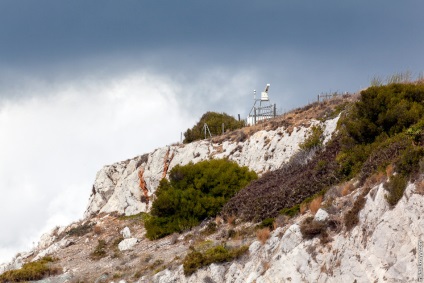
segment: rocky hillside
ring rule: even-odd
[[[177,164],[184,165],[190,162],[194,163],[205,160],[226,158],[236,162],[241,166],[246,166],[260,174],[281,168],[299,148],[299,144],[303,142],[310,132],[311,127],[315,125],[322,125],[325,138],[324,143],[328,141],[335,129],[338,118],[334,113],[335,107],[343,103],[345,99],[336,99],[322,104],[312,105],[304,109],[300,109],[265,124],[253,127],[244,128],[213,139],[193,142],[189,144],[178,144],[157,149],[151,153],[125,161],[106,166],[97,173],[85,217],[89,217],[101,213],[110,213],[115,212],[119,214],[131,215],[148,211],[151,204],[151,199],[161,179],[168,176],[168,172]],[[326,121],[322,118],[332,113],[334,117]],[[321,118],[322,122],[311,117]]]
[[[424,91],[421,86],[395,85],[362,91],[361,96],[350,96],[310,105],[263,124],[239,130],[208,140],[160,148],[151,153],[107,166],[98,172],[84,219],[65,227],[60,227],[43,236],[37,248],[16,257],[12,263],[2,267],[6,272],[0,277],[0,282],[16,281],[17,277],[44,282],[293,282],[415,282],[422,273],[422,246],[421,241],[423,220],[420,216],[424,210],[424,129],[424,111],[419,104],[424,102]],[[258,173],[261,177],[237,193],[224,207],[221,214],[204,221],[197,227],[153,241],[147,239],[144,225],[161,179],[168,176],[174,166],[212,159],[227,158]]]

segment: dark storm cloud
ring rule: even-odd
[[[353,1],[346,3],[342,1],[197,1],[2,1],[0,5],[0,35],[1,41],[0,54],[2,61],[10,64],[31,62],[53,64],[58,60],[65,60],[69,58],[81,58],[113,53],[117,55],[175,50],[184,54],[205,55],[209,59],[216,59],[221,62],[254,59],[254,54],[262,55],[269,51],[295,50],[320,56],[333,52],[335,56],[348,54],[353,51],[364,52],[368,49],[375,52],[378,48],[407,50],[413,47],[408,42],[423,41],[417,37],[422,34],[422,23],[419,12],[424,6],[421,1],[371,1]]]
[[[273,1],[192,1],[0,1],[0,84],[0,97],[19,97],[23,93],[16,90],[27,77],[47,84],[56,80],[78,80],[82,77],[93,76],[102,76],[106,79],[120,73],[142,68],[178,78],[186,78],[183,82],[189,83],[196,79],[197,74],[214,67],[224,67],[235,72],[244,69],[255,69],[259,83],[271,82],[277,102],[293,105],[303,104],[307,98],[321,91],[354,91],[366,86],[372,76],[379,75],[386,76],[395,72],[410,70],[415,74],[422,71],[423,59],[419,54],[424,47],[424,33],[420,14],[424,5],[422,1]],[[252,85],[246,87],[257,88],[263,85]]]

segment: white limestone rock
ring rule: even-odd
[[[126,227],[120,231],[120,234],[126,239],[130,238],[131,237],[131,233],[129,228],[127,227]]]
[[[297,224],[292,224],[287,230],[283,236],[281,240],[281,250],[285,253],[287,253],[291,251],[298,246],[301,242],[303,238],[300,230],[300,226]]]
[[[65,238],[57,242],[56,242],[44,249],[38,252],[38,254],[31,260],[34,261],[35,261],[47,255],[54,253],[54,252],[74,244],[74,241],[70,239]]]
[[[157,273],[153,278],[153,281],[159,283],[172,283],[183,282],[187,282],[187,280],[185,280],[185,276],[179,272],[171,272],[170,270],[166,269],[162,271]],[[139,283],[150,282],[149,280],[145,280],[141,279],[137,282]]]
[[[39,241],[38,245],[38,249],[44,249],[51,245],[54,241],[56,238],[56,236],[52,233],[53,231],[50,232],[46,233],[45,233],[42,235]]]
[[[118,245],[119,250],[122,251],[130,250],[140,241],[136,238],[129,238],[121,241]]]
[[[324,221],[328,219],[329,215],[325,210],[320,208],[316,213],[314,217],[314,220],[317,221]]]

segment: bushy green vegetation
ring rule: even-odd
[[[83,236],[88,233],[91,232],[94,225],[91,223],[87,222],[82,225],[78,225],[78,226],[71,229],[66,233],[70,236],[76,236],[80,237]]]
[[[59,274],[61,271],[61,269],[57,267],[53,267],[51,264],[57,260],[49,256],[42,257],[42,259],[24,264],[21,269],[7,271],[0,275],[0,282],[23,282],[31,280],[40,280],[48,276]]]
[[[344,220],[347,230],[351,230],[354,227],[359,223],[359,213],[363,208],[365,206],[366,200],[365,196],[367,195],[370,190],[370,188],[366,188],[360,195],[359,194],[355,201],[352,208],[344,215]]]
[[[201,118],[197,124],[190,129],[188,129],[184,134],[184,143],[189,143],[196,140],[200,140],[205,138],[204,130],[204,124],[206,123],[212,135],[220,135],[222,132],[222,124],[224,124],[225,130],[233,130],[241,128],[245,125],[244,121],[239,121],[225,113],[207,112]]]
[[[263,220],[261,220],[263,221],[259,224],[257,228],[261,229],[266,228],[270,228],[268,229],[272,230],[274,229],[274,225],[275,219],[273,218],[267,218]]]
[[[388,203],[392,206],[396,205],[398,202],[402,197],[405,190],[407,184],[407,180],[405,176],[401,174],[397,174],[399,175],[392,176],[389,182],[385,184],[385,188],[388,192],[387,196],[386,194],[386,199]]]
[[[327,225],[326,221],[317,221],[312,217],[308,217],[301,223],[300,228],[302,235],[304,239],[311,239],[319,235],[325,234],[326,232]]]
[[[358,174],[362,182],[376,170],[381,170],[389,164],[395,164],[395,171],[401,175],[392,180],[393,185],[388,184],[388,200],[391,205],[395,205],[402,196],[407,180],[418,171],[418,165],[424,154],[422,146],[424,141],[423,129],[424,123],[424,84],[391,84],[384,86],[373,86],[361,92],[361,98],[347,114],[341,119],[340,123],[343,145],[337,159],[341,166],[342,175],[348,179]]]
[[[377,87],[371,87],[361,92],[361,98],[356,104],[356,106],[350,114],[348,119],[343,122],[350,136],[358,143],[371,143],[383,135],[390,137],[407,129],[421,119],[424,113],[424,86],[411,84],[390,84],[392,85]]]
[[[183,265],[184,272],[185,276],[190,275],[199,269],[212,263],[220,263],[230,261],[238,258],[246,252],[248,251],[248,246],[243,246],[239,248],[229,249],[224,246],[220,245],[208,249],[204,252],[193,250],[184,258]]]
[[[256,173],[250,170],[246,167],[240,167],[236,163],[224,159],[222,160],[213,160],[200,162],[196,164],[191,163],[185,166],[176,166],[170,171],[169,180],[165,179],[161,180],[160,184],[156,192],[156,198],[152,206],[151,215],[145,218],[146,236],[150,239],[155,239],[196,226],[204,219],[215,216],[221,209],[224,204],[237,192],[257,177]]]
[[[300,212],[300,204],[297,204],[289,208],[283,208],[280,212],[280,214],[290,216],[288,217],[292,217],[296,215]]]
[[[299,145],[299,147],[303,150],[309,150],[316,147],[321,146],[323,141],[323,128],[319,126],[312,126],[310,135],[308,137],[304,142]]]
[[[107,245],[105,240],[98,240],[98,244],[95,249],[90,255],[90,258],[94,260],[98,260],[106,256],[107,254],[107,250],[106,252]]]

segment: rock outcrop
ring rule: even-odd
[[[366,203],[359,216],[360,223],[349,232],[338,233],[329,244],[322,244],[318,238],[304,241],[298,224],[293,224],[284,231],[281,227],[273,231],[270,237],[263,246],[258,240],[250,245],[248,258],[243,261],[237,261],[227,264],[218,265],[214,264],[200,270],[188,277],[184,275],[182,266],[174,271],[166,270],[156,273],[152,282],[262,282],[402,282],[416,282],[418,274],[418,257],[419,241],[424,232],[424,220],[421,216],[424,210],[424,196],[416,193],[414,184],[409,184],[404,195],[395,208],[390,209],[385,198],[386,191],[381,184],[374,187],[367,196]],[[148,282],[142,279],[138,282]]]
[[[136,238],[128,238],[123,240],[118,244],[118,247],[121,252],[122,251],[130,250],[138,243],[138,239]]]
[[[208,140],[199,141],[188,144],[173,145],[157,149],[151,153],[125,161],[106,166],[97,173],[90,198],[88,207],[85,213],[85,218],[102,212],[107,213],[116,212],[120,214],[131,215],[141,212],[149,211],[151,204],[150,199],[158,186],[161,179],[168,176],[169,171],[176,165],[185,165],[191,162],[195,163],[205,160],[226,158],[236,162],[241,166],[246,166],[260,175],[268,171],[277,169],[287,162],[293,154],[299,150],[299,144],[303,142],[310,132],[311,126],[319,124],[323,127],[325,139],[324,143],[328,141],[335,129],[339,117],[322,122],[315,120],[310,120],[308,125],[294,127],[289,131],[284,127],[280,127],[274,130],[259,130],[243,141],[236,141],[226,140],[219,144]]]

